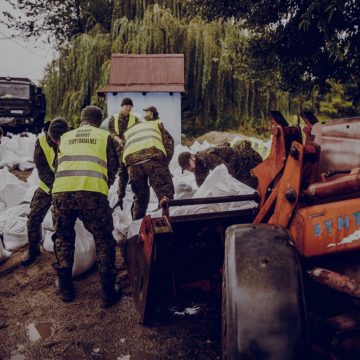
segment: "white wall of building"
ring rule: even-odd
[[[107,101],[107,107],[108,115],[111,115],[120,111],[121,100],[125,97],[129,97],[133,100],[134,106],[132,112],[141,119],[143,119],[144,115],[143,109],[149,106],[155,106],[159,113],[159,119],[163,122],[165,127],[173,137],[176,145],[177,144],[181,143],[181,94],[179,93],[155,93],[147,92],[149,93],[119,93],[115,94],[111,93],[106,93]]]

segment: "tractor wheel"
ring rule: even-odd
[[[223,286],[222,321],[222,337],[223,359],[229,360],[242,359],[246,360],[257,359],[305,359],[308,347],[307,324],[300,259],[289,234],[286,230],[278,226],[265,224],[251,225],[235,225],[228,228],[226,232]]]

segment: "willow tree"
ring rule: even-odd
[[[69,118],[72,124],[77,124],[81,107],[93,103],[104,105],[96,95],[96,90],[107,83],[110,53],[140,54],[173,53],[184,53],[185,61],[185,85],[186,91],[183,101],[183,129],[190,132],[214,129],[243,128],[264,128],[263,120],[273,101],[280,97],[275,92],[262,89],[259,81],[249,81],[241,77],[237,68],[238,60],[234,55],[234,48],[246,43],[247,36],[241,28],[232,22],[215,21],[209,22],[197,17],[189,18],[175,16],[171,7],[164,8],[157,4],[146,7],[142,16],[113,18],[112,33],[105,33],[100,30],[78,36],[62,50],[58,60],[49,67],[44,83],[49,106],[48,117],[61,114]],[[138,9],[147,2],[130,0],[119,3],[115,1],[113,15],[118,11],[123,15],[125,6]],[[169,5],[177,3],[176,1],[167,1]],[[122,8],[115,8],[121,4]]]
[[[83,107],[91,103],[102,105],[101,100],[96,95],[96,89],[106,84],[111,54],[111,34],[93,32],[92,34],[83,34],[78,36],[65,48],[61,52],[59,57],[48,69],[43,83],[44,89],[48,104],[47,117],[50,118],[59,115],[65,116],[71,125],[75,126],[78,124],[80,112]]]

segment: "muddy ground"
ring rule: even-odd
[[[1,359],[21,360],[26,359],[104,359],[110,360],[197,359],[220,359],[220,321],[218,304],[198,298],[196,304],[190,299],[182,301],[176,305],[176,311],[181,312],[184,308],[196,305],[200,308],[196,315],[176,315],[173,308],[165,318],[147,327],[138,324],[131,296],[124,296],[120,302],[105,310],[101,309],[99,300],[100,286],[95,268],[75,280],[76,298],[73,303],[63,303],[57,296],[54,288],[55,272],[51,265],[54,261],[54,254],[43,251],[39,259],[28,268],[23,268],[20,264],[21,257],[25,254],[25,249],[19,249],[7,261],[0,266],[0,279],[1,283],[0,294],[0,339]],[[119,271],[118,280],[124,277],[124,271]],[[124,292],[128,294],[131,289],[125,285]]]
[[[149,326],[140,326],[132,300],[130,287],[127,280],[127,274],[120,256],[120,248],[117,249],[117,282],[123,289],[124,295],[119,303],[106,310],[100,309],[100,286],[96,266],[73,281],[77,297],[73,303],[63,303],[56,294],[54,285],[56,274],[52,266],[55,260],[54,254],[44,251],[34,264],[27,268],[22,268],[20,261],[27,251],[25,247],[15,251],[7,261],[0,265],[0,359],[22,360],[67,359],[145,360],[166,359],[220,359],[221,351],[220,334],[221,330],[220,307],[219,299],[215,300],[204,294],[188,294],[177,301],[163,318]],[[198,309],[195,315],[179,315],[187,308]],[[21,180],[25,180],[31,171],[25,173],[13,171]]]

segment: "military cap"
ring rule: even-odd
[[[54,118],[50,123],[48,130],[48,132],[51,138],[55,140],[59,140],[62,135],[69,130],[69,128],[67,122],[62,118]]]
[[[126,97],[124,98],[123,99],[121,103],[121,106],[127,105],[131,105],[133,108],[133,102],[131,98]]]

